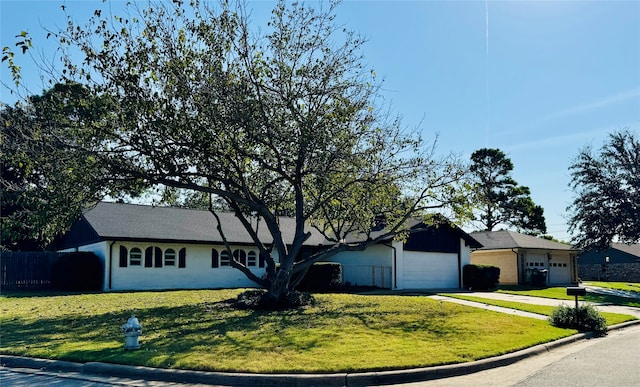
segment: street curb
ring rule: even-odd
[[[577,334],[552,342],[538,345],[512,353],[472,362],[414,369],[357,373],[307,374],[260,374],[213,372],[165,369],[95,362],[81,363],[5,355],[0,355],[0,365],[10,368],[26,368],[57,372],[73,372],[85,375],[95,375],[172,382],[211,384],[227,386],[258,386],[262,387],[293,386],[360,386],[417,382],[458,376],[509,365],[521,360],[547,352],[559,347],[595,337],[594,333],[588,332]],[[609,327],[609,332],[640,324],[640,320],[634,320]]]

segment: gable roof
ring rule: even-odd
[[[635,256],[640,257],[640,244],[631,244],[631,245],[620,243],[612,243],[611,246],[612,249],[616,249],[621,251]]]
[[[484,246],[477,250],[486,250],[509,249],[515,248],[528,249],[561,250],[569,251],[574,250],[571,245],[523,234],[507,230],[502,230],[498,231],[485,231],[470,233],[471,236]]]
[[[56,246],[61,249],[74,247],[103,240],[113,240],[128,241],[137,240],[194,243],[209,243],[220,244],[224,242],[217,228],[218,223],[214,215],[207,210],[106,202],[100,202],[94,207],[84,212],[81,219],[73,225],[69,232],[60,238]],[[253,241],[241,222],[232,212],[217,212],[223,227],[223,231],[230,244],[253,245]],[[295,231],[295,217],[279,217],[280,227],[285,243],[292,243]],[[450,224],[441,230],[462,239],[474,249],[481,246],[476,240],[455,225]],[[310,237],[305,241],[305,246],[322,246],[333,245],[319,231],[309,226],[306,231],[310,233]],[[263,221],[252,219],[252,223],[257,226],[259,238],[266,244],[272,243],[272,237]],[[417,220],[411,220],[409,225],[413,230],[425,224]],[[349,241],[354,243],[362,239],[357,235],[353,235]],[[373,232],[372,237],[384,232],[383,230]],[[426,226],[436,228],[441,226]]]
[[[118,203],[100,202],[93,208],[84,213],[83,217],[93,230],[103,239],[132,240],[159,240],[191,242],[223,243],[222,237],[217,229],[218,221],[209,211],[203,210]],[[239,244],[253,244],[251,237],[232,212],[219,212],[220,221],[223,225],[223,230],[229,242]],[[280,217],[284,241],[292,242],[295,229],[295,219],[288,217]],[[273,241],[264,222],[257,224],[259,238],[267,243]],[[319,232],[312,232],[311,237],[304,243],[308,245],[319,245],[327,242]]]

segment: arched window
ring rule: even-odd
[[[226,266],[230,266],[230,258],[229,254],[227,250],[223,250],[220,254],[220,265],[221,267]]]
[[[258,266],[257,265],[257,253],[254,251],[249,251],[247,254],[247,266],[252,267]]]
[[[129,257],[129,262],[130,266],[141,266],[142,264],[142,250],[136,247],[130,250]]]
[[[246,265],[246,253],[244,250],[238,249],[233,252],[233,256],[236,261],[242,263],[240,264]]]
[[[164,255],[164,265],[167,266],[175,266],[176,262],[176,253],[174,249],[169,248],[165,250]]]

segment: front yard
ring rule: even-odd
[[[297,310],[278,312],[262,312],[233,309],[229,303],[242,290],[203,290],[189,291],[110,293],[75,295],[36,294],[29,296],[18,293],[0,296],[1,353],[81,362],[96,361],[157,367],[218,371],[238,371],[262,373],[311,373],[397,369],[466,362],[507,353],[574,334],[577,331],[555,328],[545,321],[514,316],[433,300],[423,296],[325,294],[316,295],[317,305]],[[119,327],[134,313],[143,327],[140,351],[123,350],[124,338]]]

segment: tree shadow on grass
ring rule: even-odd
[[[165,367],[170,368],[195,349],[214,353],[219,352],[221,356],[246,357],[253,351],[269,351],[278,346],[286,347],[289,351],[298,352],[322,345],[321,340],[290,334],[287,330],[289,326],[303,327],[313,324],[314,316],[299,310],[272,312],[233,309],[229,301],[174,307],[160,307],[137,310],[136,314],[144,330],[140,338],[141,350],[124,351],[124,336],[120,328],[130,316],[129,310],[93,315],[68,314],[52,318],[15,317],[3,319],[1,352],[12,354],[81,362],[97,361],[111,363]]]

